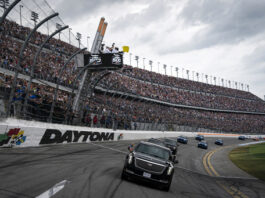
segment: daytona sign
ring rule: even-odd
[[[78,142],[97,141],[103,141],[114,140],[114,133],[97,132],[87,131],[82,131],[68,130],[63,133],[57,129],[46,129],[46,130],[44,134],[41,139],[39,144],[46,144],[61,143],[65,142],[69,143],[74,142]]]

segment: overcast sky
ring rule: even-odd
[[[140,56],[139,66],[143,68],[143,62],[142,58],[146,58],[145,63],[146,68],[151,69],[148,65],[149,60],[153,61],[153,70],[158,71],[158,60],[160,63],[160,72],[164,72],[162,65],[167,64],[167,74],[171,74],[171,66],[173,66],[173,75],[176,75],[174,67],[180,67],[178,76],[182,77],[182,68],[190,70],[190,79],[192,79],[192,71],[222,78],[233,81],[249,84],[251,92],[263,99],[265,94],[265,0],[151,0],[70,0],[47,0],[55,11],[59,12],[62,19],[65,23],[71,27],[73,32],[80,32],[83,38],[82,43],[87,46],[87,36],[90,36],[89,44],[90,48],[101,16],[105,18],[108,25],[104,40],[106,45],[110,45],[114,42],[119,46],[128,45],[132,54],[132,65],[137,64],[133,57],[136,55]],[[129,56],[127,53],[125,61],[129,62]],[[187,78],[186,72],[184,77]]]

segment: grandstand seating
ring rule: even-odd
[[[123,70],[114,72],[100,81],[95,91],[94,97],[85,99],[85,111],[81,114],[82,123],[91,126],[102,126],[110,128],[114,125],[118,128],[122,128],[131,129],[133,122],[152,123],[165,123],[182,125],[231,132],[242,132],[246,133],[251,132],[265,132],[265,103],[260,98],[249,92],[207,84],[179,78],[172,77],[156,73],[125,65]],[[38,60],[37,67],[34,74],[34,78],[56,83],[59,71],[67,58],[78,49],[77,48],[57,39],[52,39],[45,47]],[[0,32],[0,50],[1,56],[0,67],[13,72],[18,60],[19,50],[25,37],[30,32],[29,28],[19,26],[17,23],[6,20],[4,24],[4,31]],[[49,114],[51,103],[53,99],[54,88],[43,84],[33,83],[30,92],[30,99],[27,116],[39,120],[46,121]],[[23,74],[29,75],[34,56],[38,46],[43,42],[47,36],[38,32],[34,36],[24,53],[25,58],[22,63]],[[70,93],[66,91],[60,90],[54,115],[53,122],[62,122],[66,119],[65,115],[67,108],[67,103],[70,97]],[[72,60],[64,72],[62,78],[58,81],[60,85],[67,87],[73,87],[73,82],[78,69]],[[17,84],[16,94],[13,100],[15,105],[23,103],[25,95],[25,90],[27,86],[27,80],[20,78]],[[0,74],[0,87],[9,89],[12,81],[12,77],[5,73]],[[68,118],[67,122],[72,124],[72,119],[79,115],[77,112],[71,112],[71,119]],[[175,104],[190,106],[192,109],[174,107]],[[143,97],[146,99],[134,99],[125,95],[129,93],[136,97]],[[208,108],[208,111],[204,110],[197,110],[191,107]],[[106,92],[109,90],[122,93],[112,94]],[[161,103],[161,101],[170,103],[166,105]],[[217,112],[224,109],[226,112]],[[240,114],[234,111],[242,111]],[[16,109],[22,109],[20,106]]]

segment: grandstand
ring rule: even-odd
[[[47,36],[43,31],[35,32],[24,52],[14,95],[10,109],[8,109],[9,98],[19,58],[20,49],[32,28],[21,25],[11,18],[5,20],[1,27],[0,38],[0,51],[1,55],[0,68],[0,81],[2,118],[7,115],[13,117],[24,119],[76,125],[83,125],[91,127],[102,127],[118,129],[161,130],[209,131],[243,133],[265,133],[265,102],[250,92],[198,82],[181,78],[164,75],[126,65],[121,70],[113,71],[99,82],[92,93],[85,98],[80,112],[71,111],[72,102],[72,89],[77,90],[79,81],[74,84],[78,70],[75,59],[71,61],[63,72],[62,77],[58,78],[62,67],[67,59],[80,48],[77,43],[73,43],[74,39],[69,38],[64,40],[52,38],[44,47],[38,59],[33,76],[33,81],[30,87],[28,104],[25,105],[25,98],[35,54]],[[57,82],[60,87],[52,119],[49,121],[49,117],[55,90]]]

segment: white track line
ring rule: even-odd
[[[65,185],[71,181],[64,180],[56,184],[51,188],[46,191],[40,195],[35,198],[49,198],[64,188]]]
[[[240,146],[254,145],[253,144],[265,143],[265,141],[256,141],[258,142],[253,142],[241,144],[238,145]]]
[[[126,152],[113,148],[101,145],[102,144],[97,144],[90,142],[88,143],[102,148],[104,148],[110,150],[111,150],[121,153],[126,154],[129,152]]]

